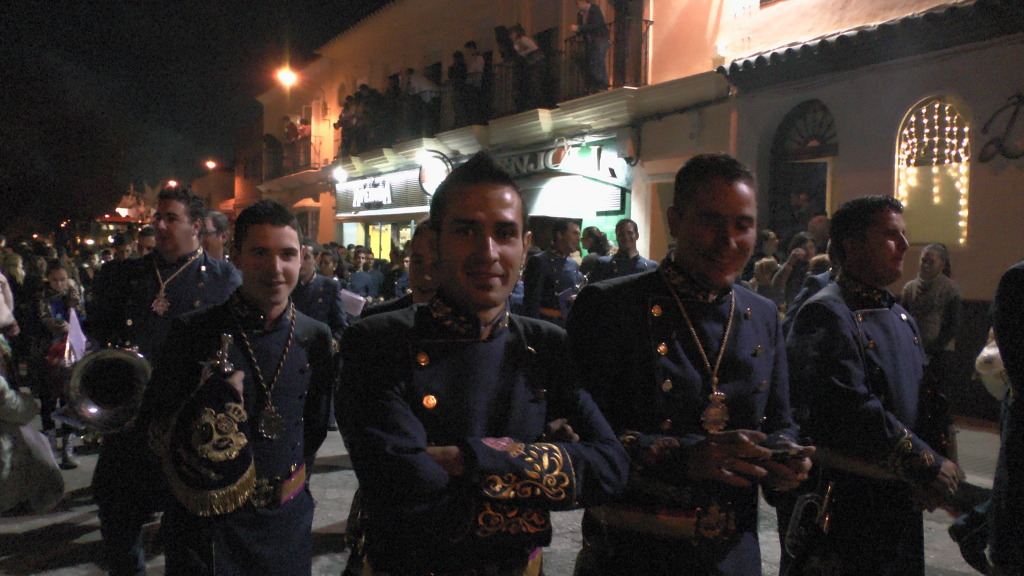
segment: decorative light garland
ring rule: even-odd
[[[930,168],[932,205],[938,206],[942,204],[942,180],[952,179],[958,198],[958,213],[959,243],[964,246],[967,236],[970,144],[969,126],[953,105],[936,98],[923,103],[905,122],[901,134],[896,157],[898,178],[896,197],[906,206],[909,201],[911,190],[919,189],[921,182],[919,177],[921,169]]]

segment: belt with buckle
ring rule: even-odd
[[[622,504],[608,504],[587,509],[589,513],[599,522],[614,529],[666,538],[696,541],[705,540],[717,541],[727,538],[735,531],[735,515],[730,505],[721,506],[716,504],[701,508],[679,510],[675,509],[645,509]]]
[[[283,476],[269,479],[258,478],[250,496],[250,501],[254,506],[273,509],[285,504],[301,492],[305,485],[307,478],[306,465],[303,463],[294,467],[292,472],[288,477]]]

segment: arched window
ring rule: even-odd
[[[970,141],[967,121],[948,98],[940,96],[927,99],[915,106],[904,120],[900,132],[896,156],[896,196],[904,205],[904,220],[910,239],[915,244],[937,242],[962,245],[966,243],[968,231],[968,204]]]
[[[808,221],[815,216],[829,214],[830,160],[838,155],[838,133],[833,116],[826,105],[821,100],[813,99],[802,102],[790,110],[779,125],[772,145],[769,179],[769,210],[767,226],[780,237],[784,250],[793,234],[807,230]]]

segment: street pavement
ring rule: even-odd
[[[87,454],[80,457],[81,467],[65,472],[66,494],[60,505],[48,514],[35,516],[0,516],[0,575],[94,576],[104,574],[97,562],[100,550],[99,522],[89,486],[97,455]],[[313,538],[313,574],[338,576],[341,572],[348,555],[343,545],[346,518],[357,483],[344,445],[338,433],[331,433],[318,455],[310,487],[317,502]],[[998,432],[992,423],[958,419],[960,463],[967,474],[967,482],[977,488],[990,489],[998,448]],[[955,543],[950,540],[946,530],[953,519],[942,510],[925,514],[926,563],[928,576],[972,575],[977,573],[964,562]],[[545,550],[545,573],[549,576],[571,576],[575,555],[580,546],[580,511],[554,513],[555,535],[551,546]],[[780,550],[773,509],[762,501],[760,535],[765,576],[777,576]],[[148,575],[159,576],[165,572],[155,523],[147,526]]]

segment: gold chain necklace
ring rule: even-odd
[[[156,314],[161,316],[167,312],[171,305],[165,294],[165,289],[168,284],[183,271],[194,261],[202,255],[203,250],[200,246],[195,254],[188,258],[186,262],[166,280],[163,279],[158,265],[154,259],[154,266],[160,287],[151,307]]]
[[[287,357],[293,340],[295,324],[295,309],[294,304],[290,304],[289,310],[290,320],[289,334],[284,350],[275,370],[273,377],[268,384],[263,377],[261,370],[245,332],[239,325],[238,329],[242,339],[242,347],[253,370],[253,377],[263,392],[265,397],[264,405],[257,418],[257,433],[265,439],[273,441],[277,439],[284,430],[285,426],[284,419],[273,404],[272,393]]]
[[[724,354],[735,315],[735,294],[731,295],[729,316],[714,367],[712,368],[705,350],[701,342],[681,300],[673,287],[666,278],[669,290],[677,304],[700,354],[710,378],[711,393],[708,397],[709,404],[702,413],[701,419],[703,426],[708,433],[720,432],[726,428],[729,417],[728,409],[725,404],[726,394],[718,390],[718,373]]]

